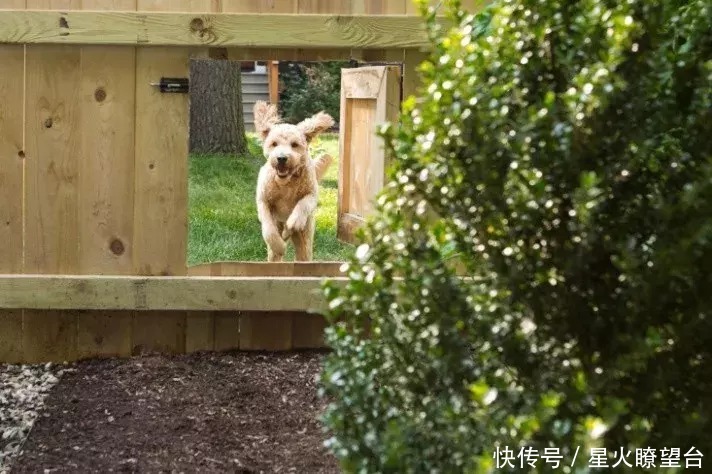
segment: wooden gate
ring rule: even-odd
[[[382,123],[396,121],[400,109],[401,87],[401,72],[399,66],[368,66],[350,69],[343,69],[341,79],[340,158],[338,204],[338,239],[354,243],[356,231],[373,211],[375,198],[383,188],[387,166],[382,139],[375,132]]]

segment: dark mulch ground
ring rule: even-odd
[[[276,472],[319,473],[339,472],[335,459],[321,446],[325,437],[317,417],[323,407],[315,392],[323,354],[307,352],[286,354],[198,354],[174,357],[153,356],[123,360],[90,361],[77,364],[77,372],[66,374],[49,396],[46,413],[33,428],[21,455],[13,465],[12,473],[73,472],[235,472],[239,473]]]

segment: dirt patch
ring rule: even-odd
[[[76,372],[66,374],[52,392],[46,403],[47,410],[34,427],[12,469],[12,473],[63,472],[224,472],[251,473],[264,472],[339,473],[335,458],[323,447],[324,434],[318,416],[323,406],[317,396],[317,379],[324,353],[304,352],[287,354],[234,353],[230,354],[196,354],[176,357],[154,356],[122,360],[87,361],[76,365]]]

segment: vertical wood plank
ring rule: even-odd
[[[80,49],[72,46],[56,45],[27,45],[27,82],[26,98],[27,102],[26,129],[26,256],[25,269],[27,273],[76,273],[78,265],[78,206],[79,202],[78,181],[81,142],[80,117]]]
[[[241,312],[239,329],[240,333],[239,348],[242,350],[254,350],[277,351],[288,350],[292,348],[292,323],[293,313],[289,312]]]
[[[223,2],[217,2],[213,0],[137,0],[137,10],[142,11],[151,11],[155,12],[162,11],[185,12],[207,12],[220,11],[215,9],[220,7]]]
[[[397,66],[388,66],[386,71],[385,80],[383,87],[383,93],[379,95],[377,106],[377,115],[380,121],[379,125],[386,122],[397,123],[399,118],[399,114],[401,107],[401,69]],[[379,164],[375,165],[377,169],[383,170],[373,182],[375,187],[372,191],[374,197],[385,185],[387,171],[391,163],[391,157],[386,156],[384,148],[385,144],[381,138],[378,137],[374,144],[374,149],[373,153],[380,157]]]
[[[132,341],[131,337],[133,312],[129,311],[80,311],[77,315],[77,334],[76,338],[77,350],[77,358],[106,357],[126,357],[132,354]]]
[[[298,13],[323,13],[344,14],[351,13],[353,6],[352,1],[348,0],[298,0]],[[356,2],[357,5],[360,2]]]
[[[26,8],[26,0],[3,0],[0,4],[0,10],[22,10]]]
[[[355,242],[355,232],[373,212],[376,195],[383,189],[385,181],[386,161],[383,141],[377,134],[377,127],[386,122],[396,121],[400,107],[400,68],[396,66],[374,66],[342,70],[341,115],[339,175],[337,234],[339,239],[350,242]]]
[[[219,11],[227,13],[298,13],[298,1],[296,0],[223,0]]]
[[[26,0],[26,8],[30,10],[80,10],[82,6],[82,0]]]
[[[134,182],[135,61],[135,47],[86,46],[81,48],[81,108],[82,156],[79,175],[80,199],[79,216],[79,243],[80,249],[79,274],[131,274],[133,270],[132,254]],[[77,354],[79,358],[95,356],[130,356],[132,346],[131,339],[132,313],[124,311],[92,311],[79,313],[77,317]],[[124,7],[128,7],[130,2],[124,2]]]
[[[279,74],[278,61],[268,61],[268,70],[269,92],[269,99],[270,103],[274,104],[278,104],[279,100]]]
[[[223,351],[232,350],[240,348],[240,314],[235,312],[214,312],[214,350],[219,351]]]
[[[80,81],[81,73],[80,48],[60,45],[34,45],[26,47],[26,141],[25,220],[26,224],[25,253],[25,273],[77,273],[79,252],[78,243],[79,192],[78,185],[79,162],[81,158],[80,119]],[[27,311],[23,312],[23,356],[29,363],[50,360],[73,360],[76,356],[76,313],[69,311]]]
[[[137,0],[81,0],[81,5],[83,10],[90,10],[99,11],[103,10],[110,11],[136,11]]]
[[[79,271],[85,274],[132,274],[133,263],[134,161],[135,80],[135,47],[82,46],[81,108],[82,158],[80,166],[79,180],[81,197],[79,221],[80,225],[79,233],[81,253]]]
[[[163,77],[188,77],[191,50],[187,48],[157,48],[143,47],[137,49],[136,56],[135,185],[133,244],[133,270],[136,275],[186,275],[187,230],[188,106],[188,94],[163,94],[149,84]],[[134,317],[132,334],[134,351],[157,351],[184,352],[186,345],[185,331],[187,322],[187,312],[153,312],[149,314],[137,313]],[[193,52],[203,53],[202,49]]]
[[[351,192],[351,177],[348,171],[351,166],[350,144],[353,139],[351,128],[352,115],[351,110],[351,101],[347,100],[344,90],[347,79],[347,74],[341,70],[339,136],[339,150],[337,202],[337,238],[344,241],[349,241],[352,237],[345,229],[343,223],[345,214],[349,212],[347,203]]]
[[[292,347],[295,349],[312,349],[325,347],[324,336],[324,332],[327,325],[325,318],[322,315],[299,312],[293,313],[292,328]]]
[[[132,355],[155,353],[180,354],[186,352],[186,311],[136,311],[133,316],[132,339]]]
[[[0,62],[3,66],[4,74],[0,74],[0,142],[0,243],[0,273],[21,273],[23,265],[23,166],[24,64],[24,48],[20,45],[0,45]],[[0,310],[0,362],[19,362],[22,358],[22,310]],[[16,1],[12,6],[16,8],[24,8],[24,0],[22,7]]]
[[[214,349],[215,343],[215,326],[216,314],[209,311],[191,311],[187,313],[186,320],[185,351],[188,353],[199,351],[210,351]]]
[[[133,252],[134,272],[144,275],[182,275],[186,274],[187,222],[188,95],[161,93],[149,84],[163,77],[188,77],[188,70],[190,50],[185,48],[143,47],[137,49],[136,58],[135,198]]]

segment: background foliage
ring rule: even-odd
[[[322,110],[328,112],[338,123],[340,106],[340,70],[350,66],[349,61],[332,61],[317,63],[280,62],[280,111],[286,122],[296,123]]]
[[[369,225],[349,268],[349,283],[343,291],[326,285],[332,323],[326,335],[334,351],[327,360],[322,386],[332,402],[324,420],[332,435],[329,444],[348,472],[472,472],[493,469],[495,447],[558,447],[568,466],[578,445],[581,449],[576,466],[585,471],[591,447],[607,447],[609,455],[643,447],[699,449],[710,463],[712,419],[712,146],[712,2],[708,0],[550,0],[501,0],[479,17],[460,11],[456,1],[445,2],[453,28],[441,31],[425,10],[434,53],[421,67],[425,85],[418,99],[407,99],[400,124],[383,130],[394,165],[390,184],[379,200],[379,214]],[[469,279],[455,278],[453,259],[465,266]],[[524,470],[546,471],[542,461]]]

